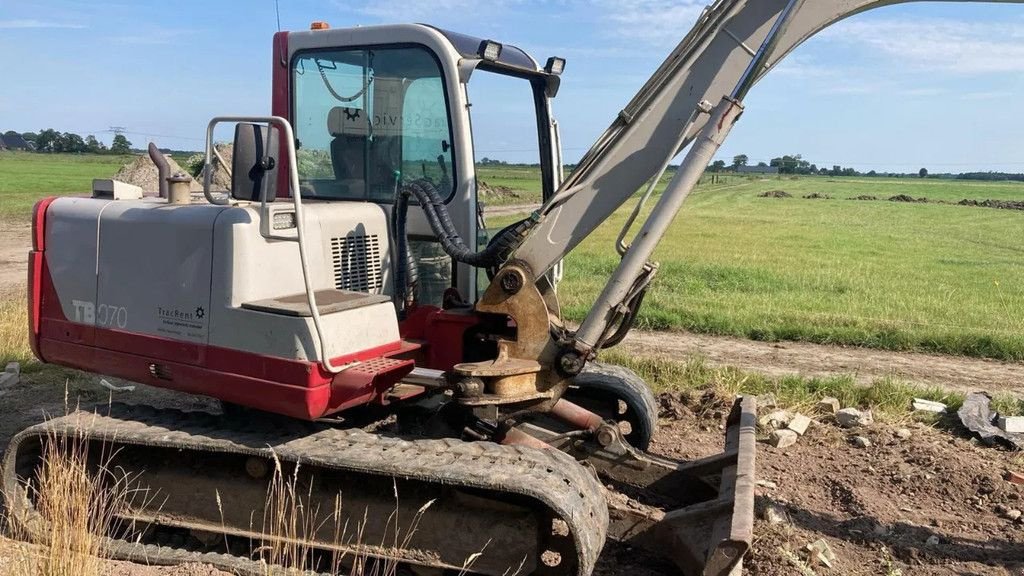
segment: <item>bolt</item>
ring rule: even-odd
[[[510,270],[505,272],[500,281],[500,285],[505,292],[509,294],[517,294],[522,288],[525,281],[521,273],[516,270]]]
[[[603,447],[608,447],[615,441],[616,435],[614,430],[609,425],[603,425],[597,430],[596,435],[597,442]]]
[[[558,359],[558,366],[563,375],[568,376],[574,376],[579,374],[582,370],[584,366],[584,360],[581,355],[574,351],[567,351],[560,355]]]
[[[484,384],[482,380],[475,377],[468,377],[460,380],[456,386],[456,390],[459,396],[464,397],[478,397],[483,394]]]

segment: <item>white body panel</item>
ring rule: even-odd
[[[246,309],[244,303],[294,295],[304,291],[296,243],[266,239],[260,234],[258,208],[250,205],[218,206],[202,203],[171,205],[162,200],[116,201],[103,199],[63,198],[54,201],[47,212],[46,239],[48,267],[65,316],[73,322],[174,340],[298,360],[319,358],[319,347],[310,317]],[[348,202],[309,202],[305,214],[312,278],[315,290],[348,289],[379,294],[390,292],[389,243],[385,212],[375,204]],[[400,338],[394,306],[386,302],[321,314],[330,356],[334,358],[397,342]]]

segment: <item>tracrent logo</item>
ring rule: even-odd
[[[205,311],[201,306],[192,311],[183,311],[177,308],[166,308],[158,306],[158,316],[163,319],[191,322],[201,321],[205,316]]]

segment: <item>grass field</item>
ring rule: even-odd
[[[680,329],[768,340],[796,340],[1024,360],[1024,212],[952,205],[848,200],[861,194],[887,198],[898,193],[953,202],[964,198],[1024,200],[1024,185],[967,183],[951,181],[854,180],[817,178],[752,180],[724,186],[701,186],[690,198],[655,255],[662,265],[639,322],[642,327]],[[622,209],[568,257],[562,296],[568,318],[579,321],[618,262],[612,246],[627,213]],[[760,192],[784,189],[792,198],[760,198]],[[803,199],[810,193],[829,195],[834,199]]]
[[[803,177],[725,178],[725,184],[698,186],[655,256],[663,265],[639,322],[642,327],[687,330],[768,340],[799,340],[900,350],[916,350],[1024,361],[1024,212],[954,205],[961,199],[1024,200],[1024,184],[905,179]],[[126,158],[0,153],[0,218],[26,218],[34,201],[44,194],[84,192],[94,177],[110,177]],[[568,257],[561,293],[567,318],[580,321],[618,261],[612,245],[629,207],[617,213]],[[490,204],[525,203],[539,199],[539,171],[515,166],[488,166],[481,170],[478,178],[491,186],[503,186],[519,193],[486,200]],[[898,194],[930,199],[931,203],[903,203],[884,200]],[[784,190],[791,198],[760,198],[759,193]],[[829,199],[804,199],[812,193],[833,197]],[[876,196],[876,201],[849,200],[859,196]],[[512,219],[506,216],[491,223],[497,226]]]
[[[109,178],[123,165],[130,160],[130,156],[52,154],[42,154],[2,151],[0,155],[0,220],[22,218],[27,218],[33,204],[42,196],[76,193],[86,193],[91,190],[93,178]]]

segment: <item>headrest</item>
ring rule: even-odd
[[[344,135],[349,136],[367,136],[369,133],[369,123],[367,120],[365,110],[339,106],[331,109],[328,115],[327,124],[328,132],[335,137]]]

